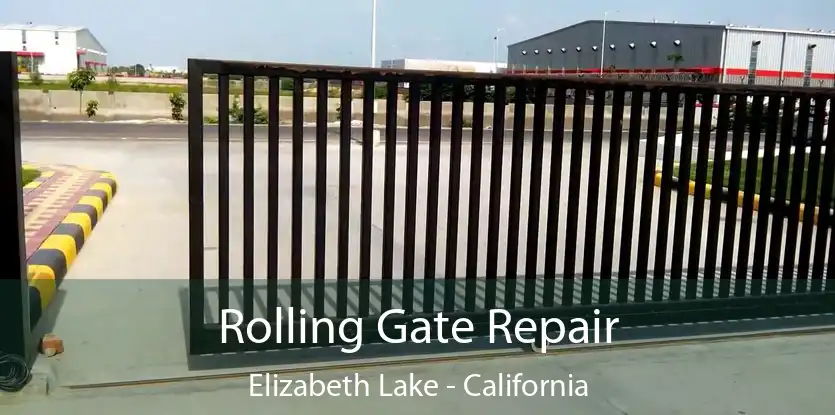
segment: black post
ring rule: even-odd
[[[23,203],[21,177],[21,146],[18,101],[17,56],[14,52],[0,52],[0,200],[6,200],[0,204],[0,220],[3,224],[0,228],[4,230],[0,235],[0,240],[6,240],[3,244],[8,247],[16,246],[18,249],[5,249],[0,252],[0,260],[5,270],[0,277],[0,351],[19,356],[30,363],[34,353],[30,342],[31,338],[28,287],[24,238]]]

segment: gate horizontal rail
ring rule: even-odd
[[[222,344],[218,323],[222,310],[239,307],[244,323],[259,317],[275,323],[278,307],[304,309],[309,317],[366,318],[364,343],[383,342],[375,325],[382,312],[400,307],[406,314],[386,320],[384,331],[417,317],[442,313],[451,319],[468,318],[476,325],[472,336],[485,336],[490,309],[506,309],[514,319],[591,317],[598,308],[604,317],[619,318],[623,327],[835,312],[835,265],[829,209],[822,209],[816,226],[813,222],[814,209],[805,209],[800,222],[800,206],[832,205],[835,151],[822,111],[809,112],[812,100],[818,105],[833,99],[833,90],[530,77],[511,75],[402,71],[203,60],[190,60],[188,94],[189,149],[190,353],[197,354],[324,345],[320,342]],[[760,209],[753,211],[753,191],[746,191],[741,208],[718,198],[706,199],[703,185],[689,196],[687,180],[673,181],[676,141],[657,139],[681,133],[678,175],[688,177],[695,168],[695,180],[734,195],[742,189],[759,189]],[[203,76],[217,74],[218,138],[205,140]],[[279,142],[279,93],[282,79],[293,80],[291,143]],[[429,88],[429,144],[419,143],[421,94],[410,93],[405,101],[397,96],[400,83],[408,83],[410,92]],[[307,86],[315,87],[315,140],[306,143],[303,128]],[[449,143],[440,142],[444,94],[452,96]],[[397,143],[397,109],[404,104],[408,114],[405,149]],[[255,105],[254,81],[266,77],[269,87],[265,109]],[[243,142],[233,147],[229,139],[230,116],[243,123]],[[229,76],[243,76],[243,99],[230,102]],[[268,124],[267,148],[255,147],[256,117]],[[326,132],[335,118],[339,125],[339,146],[329,146]],[[333,80],[342,81],[338,100],[331,104],[327,91]],[[484,125],[487,96],[494,102],[491,130]],[[525,132],[527,104],[533,102],[533,123],[529,138]],[[361,135],[352,137],[353,112],[361,112]],[[377,87],[385,87],[384,109],[374,108]],[[808,135],[812,151],[789,154],[791,146],[804,144]],[[586,96],[592,97],[591,128],[586,128]],[[352,84],[363,81],[363,98],[353,98]],[[375,129],[382,129],[384,146],[375,148]],[[385,126],[374,126],[375,112],[383,113]],[[567,115],[566,96],[573,94],[576,103]],[[718,103],[718,107],[695,107],[699,100]],[[659,188],[654,185],[659,166],[663,177]],[[640,141],[646,140],[645,156],[639,156]],[[255,206],[264,192],[266,209]],[[511,115],[509,138],[503,120]],[[464,97],[473,98],[465,116]],[[471,139],[464,144],[464,124]],[[715,111],[717,128],[710,132]],[[240,204],[232,193],[242,191]]]

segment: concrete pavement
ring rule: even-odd
[[[101,140],[81,147],[70,140],[43,140],[24,140],[24,154],[27,158],[53,162],[75,160],[80,164],[100,166],[111,171],[124,182],[123,188],[135,189],[120,196],[125,205],[109,214],[116,218],[121,210],[126,228],[96,239],[110,246],[124,244],[126,248],[101,260],[112,265],[104,267],[110,275],[131,278],[133,269],[119,266],[137,255],[126,247],[141,242],[145,231],[156,228],[165,229],[172,246],[154,253],[166,259],[143,274],[159,278],[178,278],[185,275],[187,223],[187,154],[185,141],[158,142]],[[255,144],[256,275],[264,275],[266,262],[266,143],[260,142]],[[304,208],[304,274],[312,274],[312,236],[315,177],[314,143],[304,145],[303,187]],[[372,276],[379,274],[382,231],[383,163],[385,148],[379,145],[374,151],[372,218]],[[217,170],[216,143],[206,143],[205,148],[206,246],[216,246]],[[280,144],[279,188],[280,198],[280,248],[289,250],[291,151],[289,142]],[[405,146],[397,145],[395,200],[395,276],[401,273],[405,190]],[[231,247],[241,247],[242,206],[240,202],[242,157],[240,142],[231,145]],[[328,170],[327,250],[335,253],[337,225],[336,217],[338,144],[327,147]],[[464,144],[458,246],[462,253],[458,257],[458,269],[464,268],[465,255],[470,162],[470,144]],[[352,145],[352,154],[350,231],[352,240],[359,236],[360,146]],[[568,207],[568,187],[570,143],[565,143],[561,167],[563,179],[559,194],[560,210],[558,257],[562,258],[565,251],[565,213]],[[417,229],[425,229],[428,156],[428,145],[419,147]],[[588,184],[589,148],[585,142],[582,161],[577,246],[582,248],[585,238]],[[507,146],[503,152],[502,209],[499,253],[506,252],[508,209],[511,154]],[[449,143],[442,143],[440,172],[438,229],[445,229],[447,222]],[[609,172],[607,172],[608,144],[603,143],[601,179],[597,213],[598,225],[592,236],[602,241],[602,217]],[[625,212],[619,203],[616,213],[616,234],[614,250],[618,252],[623,220],[631,221],[635,240],[639,230],[640,197],[636,197],[635,211]],[[480,208],[482,233],[486,233],[488,188],[490,175],[490,146],[484,148]],[[519,269],[523,269],[528,215],[529,191],[523,191],[520,207]],[[523,157],[522,189],[529,189],[530,144],[526,142]],[[638,183],[634,189],[617,188],[618,201],[629,191],[640,196],[642,189],[643,163],[641,158],[638,170]],[[417,276],[422,274],[425,234],[421,231],[417,236]],[[626,161],[626,143],[621,148],[622,157],[618,173],[622,184]],[[543,171],[550,171],[550,143],[545,143]],[[538,221],[543,227],[548,214],[543,197]],[[335,272],[335,257],[329,254],[326,270],[330,276]],[[444,249],[439,249],[437,260],[439,265],[438,275],[443,275]],[[579,272],[584,257],[593,253],[579,249],[576,256]],[[208,272],[213,272],[215,261],[213,250],[207,252]],[[651,210],[655,224],[659,194],[656,188]],[[545,232],[541,231],[535,248],[544,253]],[[598,243],[593,269],[598,270],[602,253]],[[351,274],[356,275],[358,264],[353,251],[350,267]],[[479,243],[479,257],[486,255],[486,236]],[[657,252],[654,230],[650,236],[650,252]],[[440,231],[436,245],[444,248],[446,233]],[[282,261],[280,270],[283,276],[289,272],[289,261]],[[240,269],[242,259],[232,257],[232,269]],[[548,173],[543,175],[542,190],[548,191]],[[498,257],[500,273],[505,268],[505,256]],[[672,254],[671,240],[666,242],[668,259]],[[631,264],[635,264],[637,246],[634,242]],[[675,216],[676,207],[673,202],[670,219]],[[557,266],[557,273],[562,271],[561,260]],[[619,260],[616,254],[613,263],[617,267]],[[482,259],[479,274],[484,272]],[[543,270],[540,256],[539,272]]]
[[[835,406],[829,375],[835,368],[835,333],[803,336],[777,336],[759,339],[686,344],[540,356],[523,355],[511,358],[446,361],[442,363],[295,373],[282,376],[282,380],[305,380],[311,377],[325,381],[357,376],[369,382],[369,396],[345,397],[250,397],[250,382],[246,377],[127,387],[80,390],[47,398],[21,400],[0,409],[15,414],[78,413],[115,413],[126,415],[202,413],[208,415],[289,413],[294,415],[395,413],[402,414],[448,413],[500,415],[522,411],[560,415],[620,415],[631,414],[654,415],[771,415],[827,413]],[[536,382],[560,380],[577,388],[581,381],[587,386],[587,396],[550,395],[489,397],[468,395],[464,389],[465,378],[492,380],[518,373],[524,379]],[[391,388],[395,379],[409,379],[410,374],[423,382],[436,381],[441,387],[437,396],[380,397],[380,386]]]
[[[185,355],[184,306],[181,289],[188,275],[188,199],[186,141],[98,140],[80,144],[72,139],[24,139],[23,157],[47,163],[77,163],[107,169],[120,178],[120,196],[116,198],[66,278],[58,300],[61,309],[53,331],[63,337],[67,353],[56,359],[45,360],[60,387],[108,382],[198,375]],[[404,401],[404,409],[443,412],[452,405],[466,413],[503,413],[519,404],[544,408],[553,413],[670,413],[671,408],[681,413],[705,413],[705,408],[717,408],[712,413],[784,413],[784,401],[771,405],[732,389],[798,391],[796,406],[814,413],[832,403],[805,399],[801,387],[808,371],[834,364],[822,356],[835,340],[823,337],[805,342],[786,342],[759,346],[747,341],[729,349],[708,345],[663,350],[659,354],[637,351],[592,353],[587,361],[562,356],[541,358],[503,359],[472,364],[453,362],[433,368],[423,365],[416,369],[421,375],[457,382],[467,373],[481,369],[486,376],[519,371],[535,379],[567,376],[588,377],[593,399],[559,399],[560,405],[540,398],[474,400],[464,406],[460,391],[438,400],[425,399]],[[277,405],[294,413],[320,413],[335,405],[346,406],[341,399],[254,401],[246,397],[246,385],[236,380],[143,389],[101,390],[69,396],[53,401],[25,402],[21,413],[39,413],[57,403],[63,408],[107,407],[121,403],[124,411],[153,409],[162,395],[172,407],[218,411],[250,409],[258,413],[274,412]],[[583,271],[583,259],[594,253],[593,270],[599,270],[601,256],[610,255],[618,267],[621,223],[633,226],[632,270],[635,266],[640,197],[633,212],[617,207],[616,243],[612,252],[583,251],[588,208],[588,143],[584,143],[578,216],[577,271]],[[217,143],[205,143],[206,272],[210,279],[217,274]],[[264,279],[266,260],[266,143],[255,144],[255,278]],[[235,279],[242,268],[241,144],[231,145],[231,268]],[[314,144],[304,144],[303,191],[303,275],[312,276],[313,250]],[[380,278],[382,225],[383,146],[374,149],[372,217],[372,278]],[[328,144],[326,275],[335,274],[337,145]],[[419,148],[416,275],[423,275],[426,232],[427,145]],[[290,144],[280,144],[280,181],[279,252],[289,252]],[[397,145],[394,278],[402,274],[405,145]],[[564,181],[558,194],[560,210],[557,272],[562,272],[566,248],[565,237],[570,144],[566,144],[561,168]],[[471,159],[469,143],[464,146],[457,269],[463,269],[465,259],[468,180]],[[360,146],[352,145],[351,195],[349,225],[351,242],[359,239]],[[510,149],[503,150],[503,186],[498,273],[506,269]],[[490,145],[484,147],[481,199],[478,275],[484,274]],[[444,229],[448,221],[448,143],[442,145],[438,227]],[[519,269],[524,269],[529,196],[524,190],[520,208]],[[445,232],[438,234],[437,276],[444,275]],[[529,188],[530,143],[525,143],[522,189]],[[600,205],[606,188],[608,143],[603,144]],[[382,403],[373,399],[351,401],[351,409],[373,410]],[[802,351],[803,363],[794,366],[782,357],[785,350]],[[357,276],[358,267],[356,243],[351,243],[349,277]],[[656,256],[662,243],[656,241],[657,226],[652,227],[649,252]],[[591,236],[601,240],[602,208],[596,214],[598,226]],[[289,261],[281,258],[279,271],[282,278],[289,274]],[[654,188],[653,223],[657,223],[658,190]],[[535,249],[544,253],[545,231],[541,231]],[[619,201],[627,191],[641,194],[640,179],[636,188],[618,190]],[[536,272],[542,273],[544,260],[540,254]],[[409,375],[404,369],[393,369],[392,375]],[[688,392],[700,386],[705,397]],[[622,179],[626,150],[618,170]],[[638,178],[642,177],[643,159],[639,159]],[[542,170],[552,169],[547,155]],[[546,212],[542,208],[539,220],[544,225]],[[673,255],[667,240],[667,261]],[[669,378],[670,373],[682,373],[684,377]],[[723,208],[720,225],[725,225]],[[549,184],[545,175],[543,189]]]

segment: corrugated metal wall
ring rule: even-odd
[[[812,44],[816,45],[813,51],[812,62],[812,73],[810,87],[835,87],[835,36],[819,33],[801,33],[729,28],[727,32],[724,65],[726,70],[725,83],[747,83],[747,71],[749,67],[753,42],[760,41],[757,59],[756,84],[773,85],[780,85],[781,63],[782,62],[783,85],[792,86],[802,86],[808,46]],[[783,49],[785,41],[785,54]]]

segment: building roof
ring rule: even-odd
[[[606,23],[617,23],[637,25],[657,25],[693,27],[710,27],[719,29],[741,31],[770,32],[794,34],[811,35],[831,37],[835,37],[835,31],[828,31],[811,29],[807,30],[798,30],[752,27],[744,25],[741,26],[732,24],[723,25],[717,24],[699,24],[671,22],[648,22],[610,20]],[[549,32],[508,45],[509,47],[540,38],[575,27],[592,23],[603,23],[603,20],[586,20]]]
[[[78,32],[86,29],[85,27],[75,26],[46,25],[25,24],[0,24],[0,30],[24,30],[31,31],[74,32]]]

